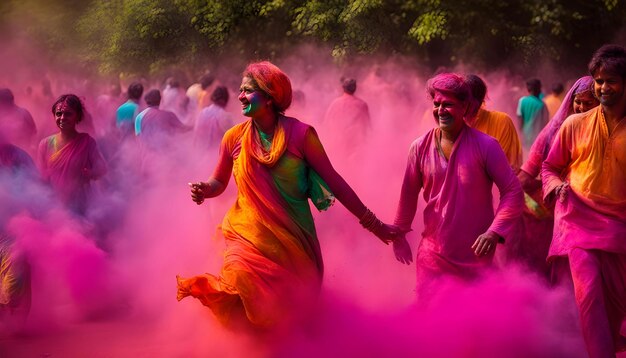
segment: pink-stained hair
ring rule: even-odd
[[[289,77],[276,66],[268,61],[263,61],[249,64],[243,73],[243,77],[249,77],[255,82],[259,89],[270,97],[277,112],[282,113],[290,106],[292,99],[292,89]]]

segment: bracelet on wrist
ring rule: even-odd
[[[378,229],[382,227],[383,225],[382,221],[379,220],[374,213],[367,209],[360,219],[359,222],[365,229],[371,232],[373,232]]]

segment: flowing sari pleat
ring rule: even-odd
[[[295,125],[303,125],[294,119],[281,117],[275,131],[271,146],[267,151],[262,147],[257,130],[251,121],[238,125],[228,132],[226,136],[241,144],[239,154],[234,156],[233,174],[238,187],[237,201],[224,218],[222,228],[226,243],[223,267],[219,276],[207,274],[185,279],[179,279],[179,300],[190,294],[210,308],[222,322],[228,325],[233,317],[244,316],[254,325],[267,327],[279,323],[299,314],[308,303],[317,296],[323,272],[321,253],[308,203],[306,191],[295,198],[280,188],[276,173],[288,171],[288,178],[293,177],[293,182],[307,179],[300,170],[306,163],[287,151],[288,144],[292,137]]]

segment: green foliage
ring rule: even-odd
[[[53,61],[68,63],[76,62],[104,74],[124,72],[150,74],[173,66],[197,68],[224,57],[239,58],[244,61],[254,58],[273,58],[289,55],[298,44],[313,43],[324,44],[339,61],[366,54],[415,56],[431,67],[455,65],[458,61],[470,62],[479,67],[491,68],[500,67],[515,59],[518,70],[533,69],[542,58],[549,58],[555,62],[577,64],[602,43],[611,40],[624,25],[626,10],[624,4],[616,0],[528,0],[524,2],[508,2],[497,0],[228,0],[27,0],[8,0],[0,5],[0,28],[5,28],[15,18],[7,13],[24,15],[21,31],[36,39],[52,56]]]
[[[35,0],[5,0],[0,8],[2,10],[8,10],[0,19],[4,28],[5,27],[13,34],[20,38],[24,35],[36,39],[45,50],[40,53],[45,60],[65,65],[72,65],[79,69],[82,64],[77,62],[73,55],[82,45],[75,40],[75,19],[80,17],[85,12],[85,4],[79,0],[53,0],[42,2]]]
[[[324,41],[330,41],[337,33],[339,29],[337,21],[341,13],[340,5],[344,1],[318,1],[315,0],[306,2],[301,6],[295,8],[293,12],[295,17],[292,25],[294,32],[306,36],[314,36]]]
[[[618,4],[618,0],[605,0],[604,2],[604,6],[605,4],[607,10],[612,10],[616,8]]]
[[[144,0],[130,1],[110,0],[108,1],[94,1],[78,23],[81,41],[86,45],[82,54],[87,60],[99,63],[99,70],[104,73],[117,72],[152,73],[159,70],[163,67],[174,64],[184,58],[192,58],[197,54],[198,48],[196,41],[200,40],[195,34],[190,17],[183,6],[169,0]]]
[[[435,39],[445,39],[448,34],[447,25],[446,27],[447,18],[446,13],[440,10],[434,10],[434,11],[423,13],[418,17],[409,31],[408,35],[418,41],[420,45],[428,43]]]

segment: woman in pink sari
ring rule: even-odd
[[[237,200],[224,219],[222,229],[226,242],[223,266],[220,275],[205,274],[185,279],[178,277],[178,300],[192,296],[211,309],[220,321],[228,326],[239,325],[266,328],[276,328],[309,311],[316,298],[322,282],[323,266],[321,251],[309,205],[309,197],[319,210],[326,209],[335,197],[353,214],[359,219],[362,225],[387,244],[394,235],[395,228],[384,224],[365,206],[351,188],[332,166],[314,128],[284,114],[291,102],[292,93],[290,80],[279,68],[268,62],[249,64],[243,75],[239,97],[244,115],[251,119],[228,130],[222,140],[217,167],[208,181],[191,184],[192,200],[201,205],[205,198],[216,197],[224,191],[232,173],[238,188]]]
[[[94,139],[86,133],[81,133],[76,130],[76,125],[84,118],[84,111],[83,104],[77,96],[72,94],[66,94],[59,97],[52,107],[52,110],[59,132],[44,139],[39,144],[37,160],[43,179],[49,183],[63,202],[73,211],[80,214],[85,214],[88,200],[91,190],[91,181],[96,180],[106,173],[106,164],[100,152]]]
[[[526,194],[525,197],[526,207],[523,214],[524,231],[520,246],[520,258],[532,268],[548,276],[555,274],[554,269],[546,261],[553,232],[554,218],[551,210],[543,204],[541,189],[541,181],[538,177],[540,173],[542,164],[546,159],[557,134],[565,120],[573,114],[586,112],[598,106],[599,102],[593,95],[594,81],[591,76],[583,76],[576,81],[565,96],[561,106],[548,124],[540,132],[530,150],[528,158],[517,175]],[[552,277],[553,281],[558,277]]]

